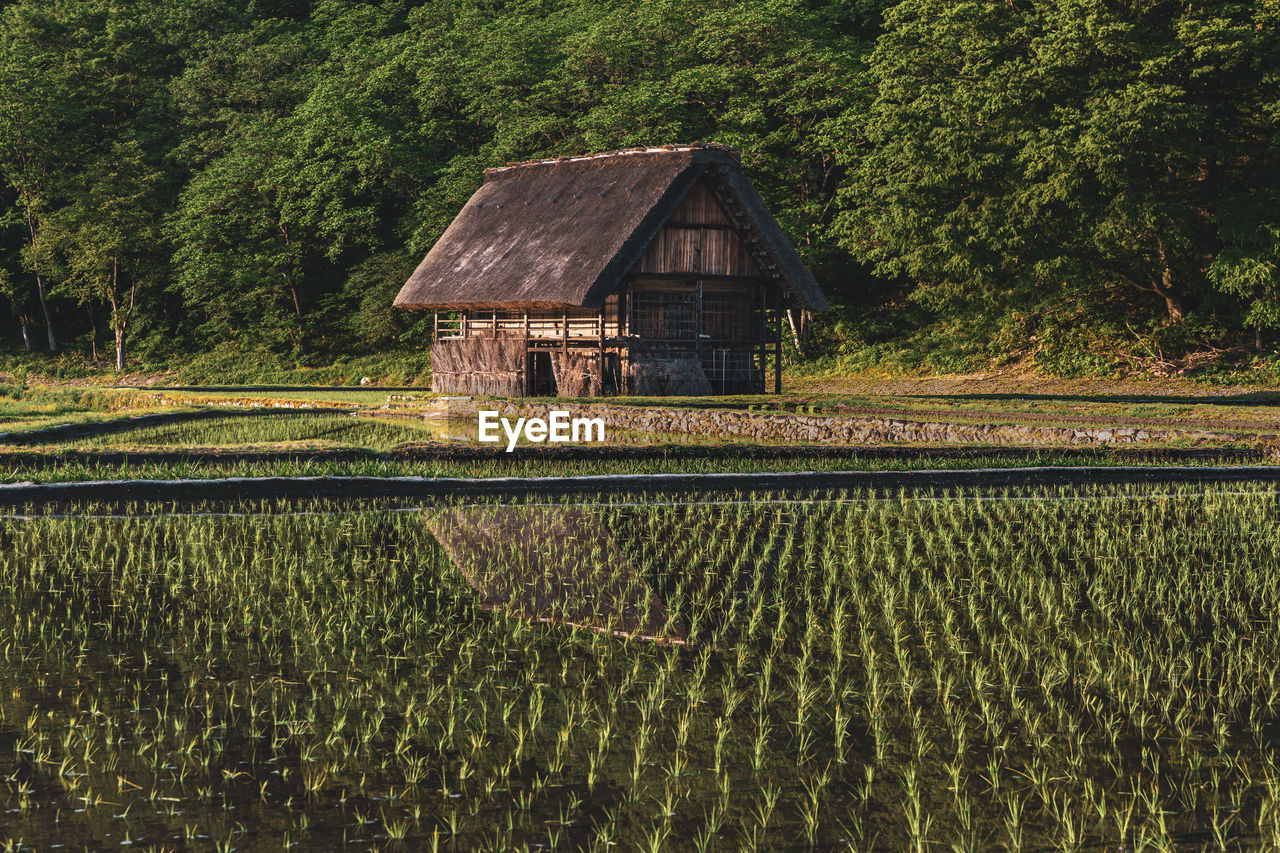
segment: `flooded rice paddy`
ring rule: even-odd
[[[318,409],[268,409],[260,411],[233,409],[205,409],[120,419],[44,425],[37,429],[0,434],[0,443],[30,447],[102,449],[141,448],[171,449],[242,448],[262,449],[277,446],[366,448],[380,452],[418,443],[464,445],[501,449],[507,447],[507,437],[498,430],[499,442],[481,443],[477,419],[425,418],[418,416],[378,416],[365,412]],[[605,429],[602,446],[699,445],[748,444],[747,437],[720,437],[672,432]],[[545,447],[546,443],[533,444],[521,433],[517,445]]]
[[[1280,845],[1280,500],[1273,492],[1234,485],[1230,491],[1097,489],[1007,501],[952,497],[872,499],[840,493],[805,501],[657,499],[585,504],[235,506],[187,515],[156,515],[157,507],[0,519],[0,843],[15,849],[696,849],[1191,849]]]

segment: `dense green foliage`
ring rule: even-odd
[[[1064,371],[1113,367],[1094,345],[1126,339],[1156,367],[1189,350],[1220,350],[1254,343],[1254,331],[1279,327],[1280,194],[1275,128],[1280,116],[1280,7],[1273,3],[1086,2],[719,0],[693,5],[666,0],[434,0],[427,2],[161,0],[20,0],[0,5],[0,336],[6,349],[63,345],[96,361],[102,343],[150,361],[199,354],[213,365],[279,356],[298,361],[423,348],[428,336],[424,319],[389,307],[397,288],[477,184],[483,167],[535,156],[700,139],[732,144],[838,308],[818,323],[817,354],[882,359],[910,344],[934,364],[1036,350],[1043,365]]]
[[[1165,342],[1247,326],[1273,328],[1280,324],[1276,295],[1276,212],[1280,199],[1276,121],[1280,100],[1280,8],[1273,4],[1130,2],[1006,3],[905,0],[887,13],[885,31],[867,64],[874,101],[855,125],[864,148],[854,155],[837,228],[849,249],[884,273],[905,276],[918,284],[911,295],[954,318],[978,311],[987,322],[1006,320],[1006,337],[1050,314],[1058,325],[1166,321]]]

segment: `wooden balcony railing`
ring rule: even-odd
[[[447,340],[482,337],[498,338],[503,337],[527,338],[534,341],[598,340],[602,337],[615,339],[619,333],[617,321],[598,316],[587,317],[549,318],[502,317],[484,316],[450,317],[437,314],[435,326],[435,340]]]

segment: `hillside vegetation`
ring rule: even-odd
[[[338,358],[422,358],[431,318],[392,310],[395,291],[477,185],[484,167],[527,158],[699,139],[731,144],[835,304],[792,359],[832,373],[861,369],[956,371],[1015,364],[1058,375],[1202,374],[1272,378],[1280,316],[1276,266],[1280,251],[1280,36],[1280,4],[1150,0],[837,2],[833,0],[570,0],[382,2],[20,0],[0,4],[0,350],[19,366],[38,371],[185,364],[202,376],[330,365]]]

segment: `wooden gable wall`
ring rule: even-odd
[[[728,219],[705,183],[700,181],[688,194],[647,249],[634,271],[640,274],[754,277],[760,275],[757,267]]]

